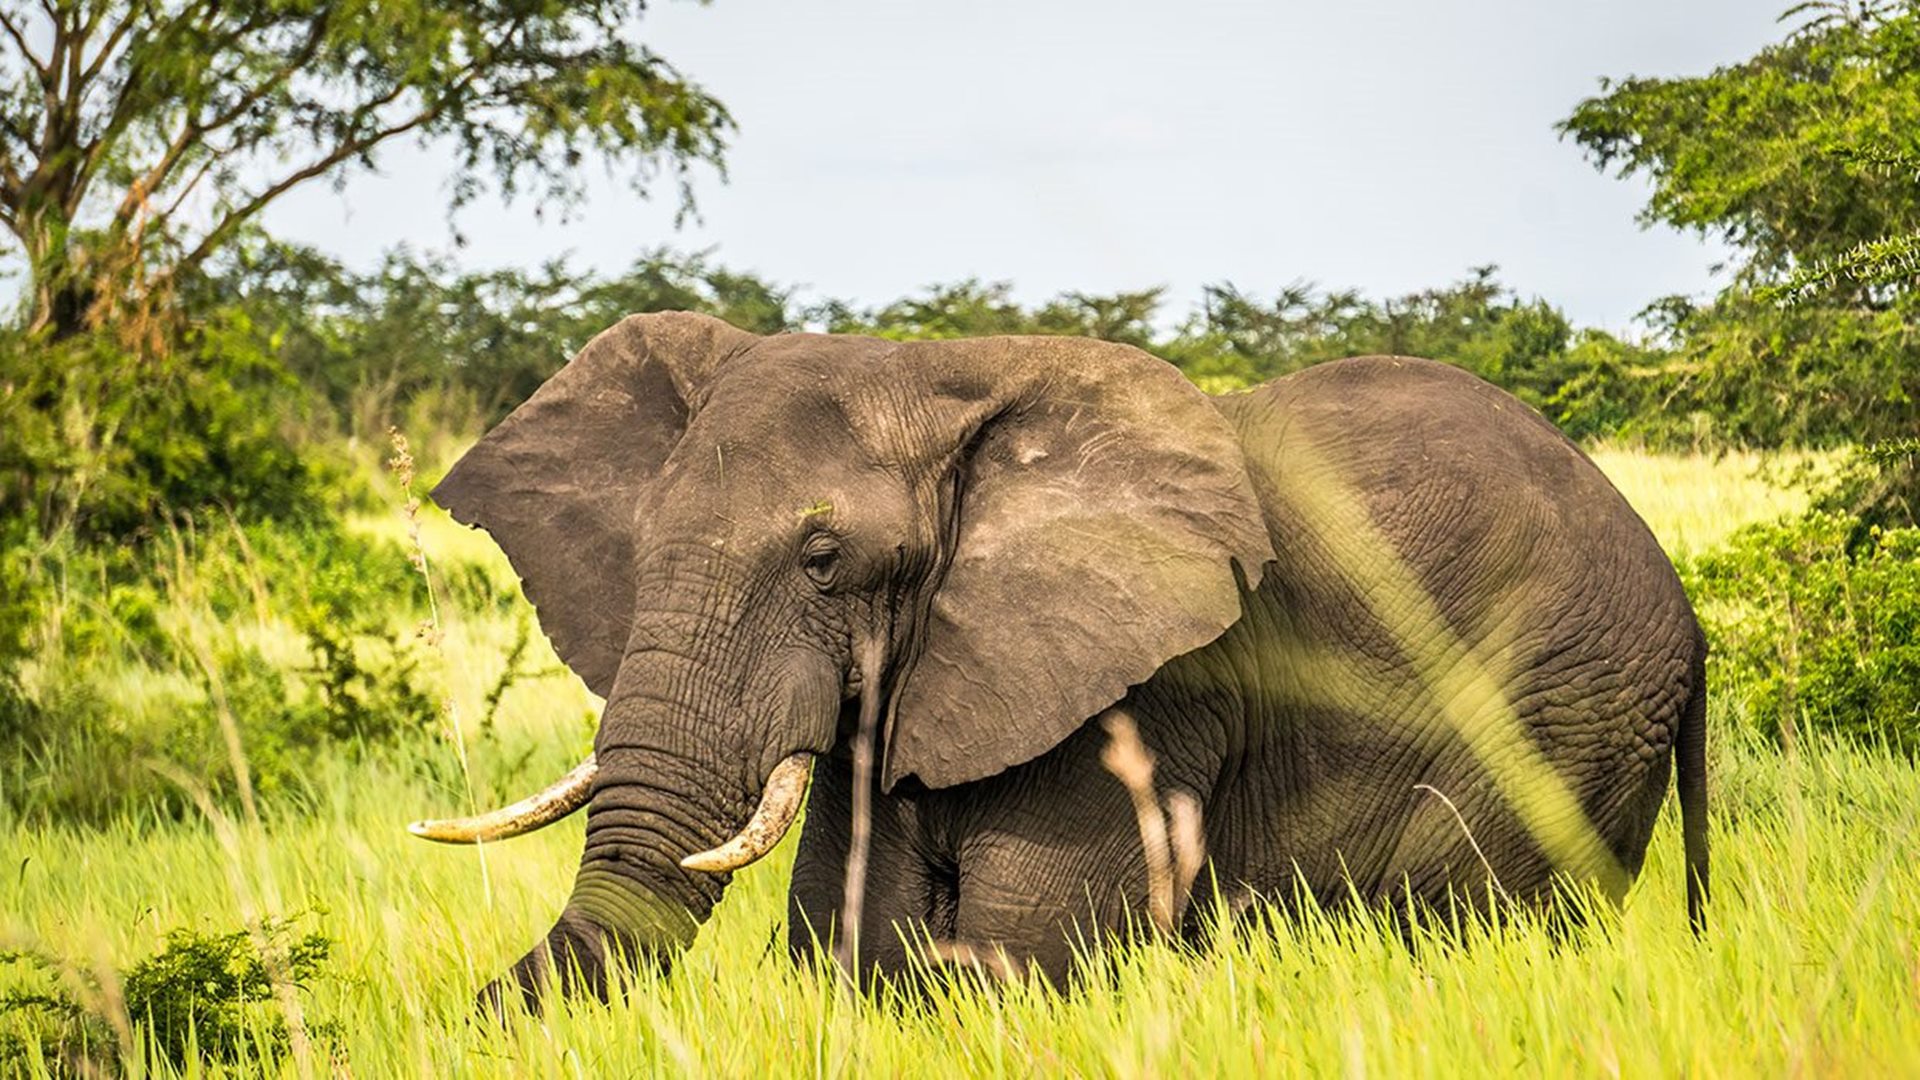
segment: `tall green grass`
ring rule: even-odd
[[[403,822],[497,794],[424,783],[400,761],[380,758],[328,765],[314,781],[309,813],[162,824],[129,821],[96,830],[0,821],[0,948],[30,948],[63,958],[73,972],[106,971],[153,952],[172,926],[226,931],[267,914],[294,915],[336,940],[330,972],[297,1002],[313,1046],[270,1067],[287,1075],[915,1075],[1452,1075],[1899,1074],[1920,1064],[1920,775],[1904,758],[1810,738],[1788,753],[1722,736],[1712,746],[1716,894],[1710,934],[1697,941],[1686,930],[1678,828],[1671,805],[1626,908],[1567,938],[1527,920],[1456,943],[1415,942],[1363,920],[1308,917],[1225,938],[1193,955],[1154,945],[1105,959],[1104,974],[1066,996],[1036,985],[943,993],[920,1005],[852,998],[785,959],[784,891],[792,844],[744,872],[670,978],[645,977],[614,1005],[574,1004],[500,1027],[473,1021],[470,994],[543,933],[565,898],[581,838],[578,818],[525,838],[479,850],[425,846],[402,832]],[[1745,462],[1643,458],[1615,451],[1601,458],[1668,544],[1712,543],[1710,529],[1794,509],[1790,498],[1757,509]],[[586,696],[574,684],[546,681],[514,687],[500,708],[501,742],[537,746],[554,765],[584,748]],[[473,726],[512,635],[512,610],[446,614],[446,679],[456,715]],[[28,1042],[28,1072],[52,1073],[45,1045]],[[27,978],[18,965],[0,965],[0,994]],[[214,1076],[230,1068],[195,1061],[186,1074]],[[155,1076],[179,1071],[148,1061]]]

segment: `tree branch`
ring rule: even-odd
[[[114,55],[136,22],[145,12],[147,4],[142,3],[131,6],[127,17],[111,30],[105,42],[83,73],[83,81],[90,83],[98,76]]]
[[[157,191],[188,150],[207,135],[232,123],[312,59],[323,37],[329,14],[323,13],[316,19],[307,41],[295,56],[269,76],[266,83],[248,92],[230,109],[209,121],[189,118],[155,165],[137,182],[131,185],[114,214],[115,227],[124,227],[146,197]],[[100,163],[131,119],[131,112],[121,108],[136,90],[131,72],[108,125],[84,150],[76,189],[84,193]],[[261,25],[251,16],[224,38],[221,47],[226,47],[248,30]]]
[[[82,25],[76,13],[71,44],[68,53],[65,71],[67,85],[66,96],[70,102],[70,112],[76,121],[83,96],[81,78],[85,45],[91,30],[91,20]]]
[[[24,181],[10,153],[0,154],[0,177],[4,180],[5,188],[0,193],[0,204],[12,209],[17,208],[22,190],[24,186]]]
[[[165,225],[180,208],[220,159],[219,154],[209,154],[199,167],[180,189],[166,209],[156,216],[154,223],[156,228],[164,229]]]
[[[407,120],[376,131],[362,138],[349,139],[321,158],[285,177],[226,214],[172,270],[173,274],[197,267],[236,229],[261,211],[267,205],[290,189],[328,171],[342,162],[368,151],[389,140],[430,122],[443,112],[451,95],[430,108],[423,110]]]
[[[29,47],[20,28],[16,23],[12,13],[0,8],[0,26],[14,42],[19,51],[36,73],[43,87],[51,77],[51,70]]]
[[[47,10],[53,25],[53,42],[42,76],[44,114],[38,165],[34,175],[36,179],[46,172],[60,144],[62,104],[59,99],[56,75],[63,67],[67,38],[65,25],[46,1],[42,0],[43,10]]]

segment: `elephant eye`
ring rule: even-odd
[[[802,568],[815,585],[822,589],[828,588],[833,584],[840,555],[839,543],[826,535],[817,535],[806,547],[802,556]]]

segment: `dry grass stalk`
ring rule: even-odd
[[[858,935],[862,920],[871,831],[874,754],[878,727],[879,695],[883,650],[879,637],[862,643],[858,658],[862,679],[859,725],[853,747],[853,781],[849,851],[844,882],[836,960],[842,974],[853,978],[858,960]]]
[[[1100,720],[1110,739],[1102,754],[1102,764],[1126,787],[1136,814],[1148,876],[1149,916],[1154,928],[1163,934],[1174,934],[1183,915],[1193,883],[1205,861],[1204,837],[1199,802],[1188,792],[1170,792],[1163,805],[1154,788],[1155,758],[1142,742],[1132,718],[1119,709],[1109,709]]]
[[[410,564],[422,577],[428,601],[429,618],[416,629],[416,634],[439,654],[445,664],[444,630],[427,555],[421,538],[420,501],[413,488],[416,477],[415,464],[408,439],[396,425],[387,429],[393,454],[386,464],[402,493],[401,513],[407,525],[407,557]],[[479,812],[464,734],[455,702],[450,692],[440,705],[449,736],[455,747],[471,812]],[[484,904],[490,910],[492,906],[491,882],[484,844],[477,844],[476,849]]]
[[[1510,896],[1500,882],[1494,869],[1454,801],[1443,792],[1429,784],[1421,783],[1414,785],[1415,790],[1425,791],[1440,800],[1453,815],[1463,834],[1488,875],[1488,880],[1495,892],[1504,899]]]

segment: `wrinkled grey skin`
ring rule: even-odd
[[[901,932],[993,950],[1061,978],[1075,937],[1123,929],[1148,901],[1142,844],[1125,790],[1100,764],[1102,711],[1123,708],[1158,761],[1157,786],[1198,797],[1210,864],[1186,919],[1191,933],[1216,881],[1231,906],[1258,895],[1289,902],[1300,883],[1324,902],[1483,907],[1491,894],[1547,903],[1558,872],[1620,898],[1640,866],[1676,758],[1695,920],[1706,893],[1703,641],[1673,569],[1642,522],[1579,450],[1512,397],[1452,367],[1408,358],[1361,358],[1320,366],[1243,394],[1209,399],[1161,361],[1127,347],[1070,338],[1008,338],[903,344],[837,335],[751,336],[699,315],[634,316],[603,334],[464,458],[434,495],[461,520],[487,528],[510,556],[562,658],[605,700],[582,864],[564,914],[502,981],[532,996],[557,955],[562,988],[602,993],[617,958],[667,965],[719,899],[728,877],[680,869],[681,857],[719,845],[745,823],[774,764],[799,749],[821,754],[791,884],[791,943],[803,955],[837,925],[851,814],[850,743],[860,694],[877,695],[882,717],[861,964],[884,973],[909,963]]]

